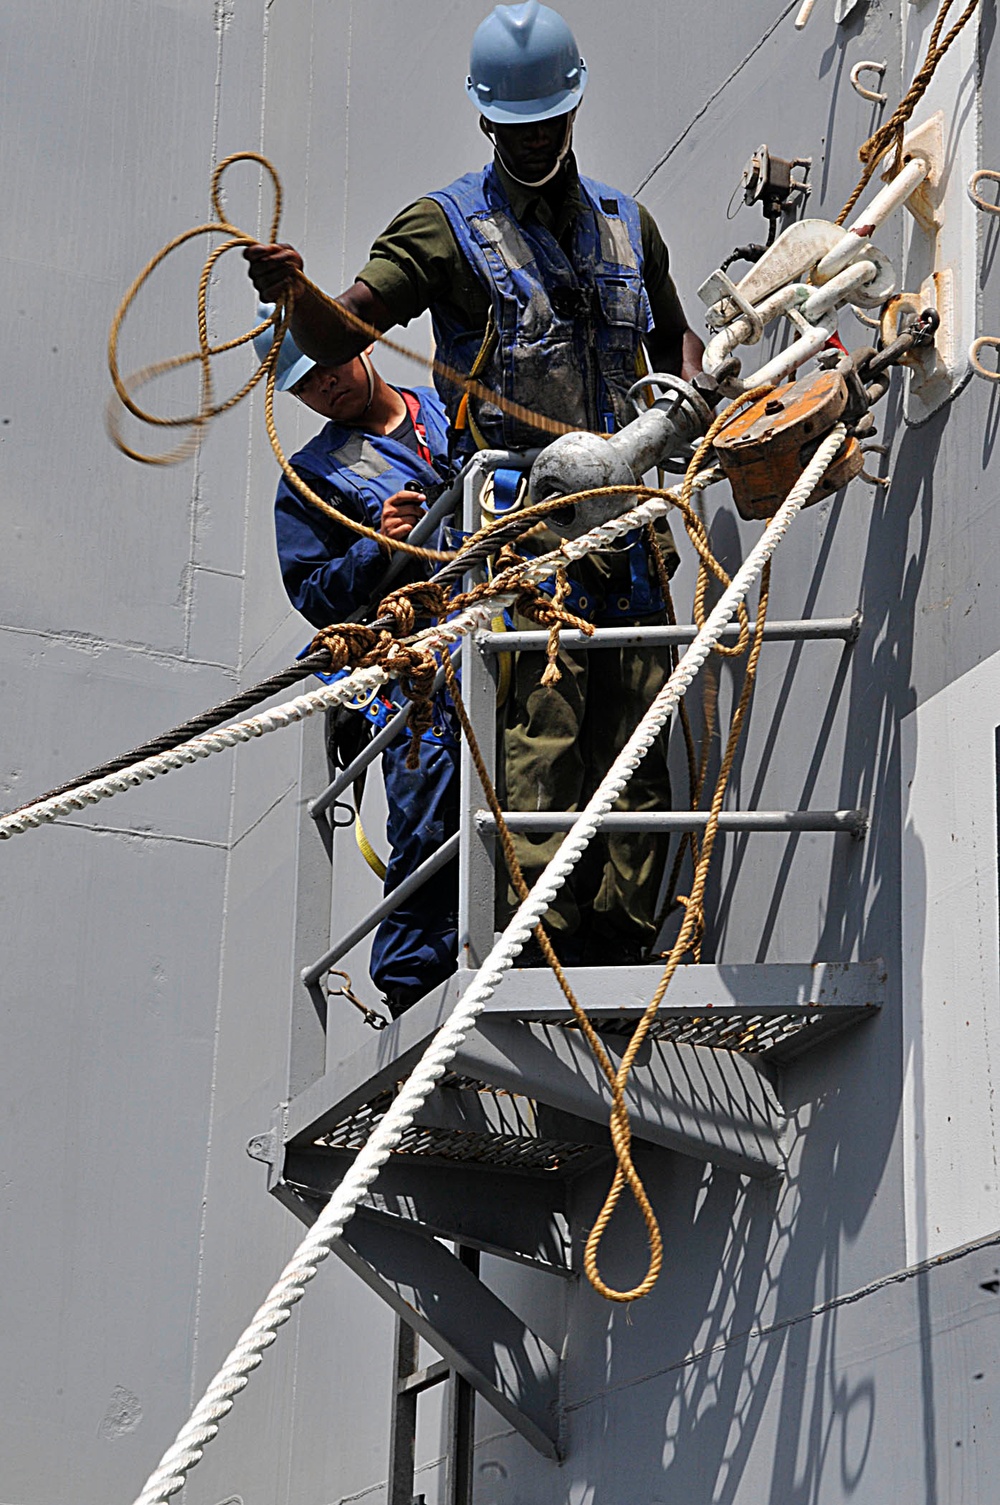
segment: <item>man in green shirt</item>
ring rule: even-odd
[[[580,176],[571,150],[574,119],[586,81],[586,65],[563,18],[536,0],[497,6],[476,31],[466,89],[494,146],[493,163],[406,207],[374,242],[369,260],[336,303],[381,332],[431,310],[438,361],[489,390],[470,401],[461,383],[440,372],[435,379],[451,420],[456,451],[469,453],[474,442],[502,449],[536,447],[551,431],[544,419],[608,433],[633,416],[627,393],[641,371],[644,348],[653,368],[690,378],[700,367],[702,343],[688,328],[670,273],[668,251],[650,214],[625,194]],[[579,809],[663,682],[667,666],[654,654],[631,651],[562,656],[560,685],[542,687],[540,655],[519,655],[506,714],[503,770],[510,809]],[[624,834],[595,842],[547,918],[569,961],[613,960],[637,952],[653,938],[655,903],[665,853],[663,839]],[[369,337],[295,279],[303,261],[294,247],[258,245],[245,249],[252,280],[263,300],[295,287],[292,335],[304,352],[322,364],[340,365],[366,346]],[[602,623],[650,622],[663,610],[663,597],[648,539],[636,537],[614,552],[590,557],[574,570],[573,608]],[[670,808],[665,737],[648,753],[627,797],[628,809]],[[529,882],[553,854],[560,837],[517,841]],[[677,559],[665,530],[663,537],[669,568]]]
[[[504,221],[547,238],[549,255],[527,268],[564,294],[584,291],[593,307],[569,309],[567,316],[577,324],[601,323],[601,314],[629,332],[621,341],[635,351],[641,336],[653,368],[689,377],[701,368],[702,341],[689,329],[669,271],[670,256],[648,210],[614,191],[589,195],[584,189],[572,152],[572,126],[587,74],[566,24],[549,8],[530,0],[525,5],[498,6],[477,32],[467,90],[481,110],[480,125],[494,143],[493,173]],[[457,235],[453,205],[442,194],[422,197],[399,213],[373,244],[370,257],[352,285],[334,300],[359,319],[384,332],[431,309],[438,350],[452,345],[455,329],[469,334],[473,356],[481,349],[491,311],[498,326],[504,323],[497,298],[512,302],[517,289],[497,285],[506,249],[491,225],[477,235],[487,256],[476,257]],[[292,336],[305,353],[322,364],[336,365],[354,357],[369,343],[368,336],[344,320],[300,283],[297,286]],[[288,244],[248,246],[249,276],[266,302],[295,283],[295,271],[304,267],[298,250]],[[624,265],[598,266],[575,243],[580,223],[596,213],[601,237],[625,248]],[[534,99],[530,90],[549,87],[538,78],[543,65],[563,77],[568,70],[578,74],[576,83]],[[639,220],[631,253],[623,220],[626,204]],[[497,55],[496,33],[510,42],[514,61]],[[492,74],[501,74],[507,100],[488,82]],[[450,407],[458,409],[453,391],[441,391]],[[558,50],[578,58],[571,71]],[[540,53],[534,68],[526,41]],[[501,254],[489,257],[489,236]],[[491,385],[486,369],[479,374],[484,385]],[[523,392],[513,400],[527,406]]]

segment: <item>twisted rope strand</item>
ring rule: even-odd
[[[204,757],[294,723],[343,700],[363,696],[392,677],[391,668],[363,667],[333,686],[316,689],[246,721],[191,737],[161,750],[137,749],[138,761],[128,754],[106,766],[98,778],[81,778],[0,817],[0,841],[31,830]],[[487,619],[489,614],[515,602],[526,588],[548,577],[567,561],[606,547],[623,534],[665,514],[676,501],[671,493],[637,488],[648,499],[626,514],[601,524],[591,532],[500,576],[467,594],[461,615],[413,637],[412,642],[420,645],[425,639],[434,650],[454,642]],[[317,665],[301,664],[285,672],[297,679]],[[270,693],[276,693],[283,674],[263,683]],[[241,696],[215,710],[237,709]],[[715,472],[705,472],[703,484],[710,484]],[[634,494],[634,486],[615,489]],[[263,687],[258,686],[244,693],[249,696]],[[352,632],[361,624],[345,624]],[[185,725],[196,726],[203,717]]]
[[[611,809],[676,704],[708,657],[712,646],[763,569],[840,446],[847,430],[840,424],[825,439],[648,711],[478,972],[475,979],[428,1047],[267,1297],[136,1500],[135,1505],[164,1505],[183,1485],[255,1367],[337,1239],[438,1080],[443,1075],[507,971],[597,831],[603,815]]]
[[[939,40],[945,19],[954,0],[942,0],[932,30],[924,60],[904,96],[888,121],[884,122],[859,148],[859,158],[863,165],[862,175],[834,223],[842,225],[872,178],[878,166],[892,149],[896,150],[891,176],[896,177],[903,166],[902,151],[906,125],[927,89],[941,60],[978,7],[980,0],[969,0],[965,9],[940,44]]]

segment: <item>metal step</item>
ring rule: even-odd
[[[508,972],[444,1078],[394,1152],[334,1251],[546,1457],[557,1452],[559,1365],[556,1353],[469,1268],[468,1259],[449,1253],[440,1240],[453,1240],[461,1250],[487,1252],[563,1279],[575,1274],[569,1216],[575,1176],[610,1158],[608,1086],[547,968],[523,967]],[[636,1060],[626,1094],[634,1139],[767,1181],[783,1173],[785,1116],[767,1065],[877,1012],[886,981],[880,963],[803,964],[689,965],[678,969],[651,1037]],[[306,1222],[312,1222],[474,974],[462,970],[279,1110],[273,1130],[251,1142],[250,1153],[270,1163],[269,1190]],[[569,969],[573,986],[614,1060],[655,988],[660,965]]]

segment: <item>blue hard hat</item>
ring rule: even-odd
[[[554,10],[536,0],[527,0],[523,3],[497,6],[474,32],[466,92],[485,118],[499,124],[526,124],[562,115],[578,107],[586,83],[587,69],[573,35],[564,19]]]
[[[292,387],[312,370],[316,363],[302,352],[287,331],[283,338],[277,360],[275,386],[277,390],[284,391]],[[273,343],[274,328],[270,327],[254,337],[254,347],[259,361],[265,361]],[[257,323],[270,318],[276,305],[260,303],[257,310]]]

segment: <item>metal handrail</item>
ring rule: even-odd
[[[560,645],[567,649],[587,651],[602,648],[631,647],[651,647],[693,641],[699,629],[695,624],[657,625],[647,627],[616,627],[595,629],[592,635],[569,629],[560,632]],[[860,631],[862,616],[859,610],[849,617],[776,621],[765,624],[763,638],[770,641],[830,640],[854,642]],[[484,652],[492,654],[529,649],[544,649],[549,637],[548,631],[528,630],[505,632],[485,632],[477,635],[477,644]],[[734,624],[724,630],[721,641],[736,641],[740,628]]]
[[[856,836],[864,835],[868,825],[868,813],[861,810],[810,811],[806,810],[764,811],[723,811],[719,817],[719,830],[790,831],[845,831]],[[685,811],[647,811],[643,812],[610,812],[601,817],[601,829],[616,832],[649,832],[702,830],[708,825],[709,813]],[[577,812],[556,811],[544,812],[521,812],[505,811],[503,820],[513,833],[569,831],[580,817]],[[476,828],[482,832],[494,832],[497,822],[488,810],[477,810],[474,816]]]
[[[314,987],[323,975],[354,947],[362,939],[459,853],[459,834],[455,833],[429,858],[419,866],[401,883],[387,895],[337,943],[309,967],[304,968],[300,975],[305,987]]]

